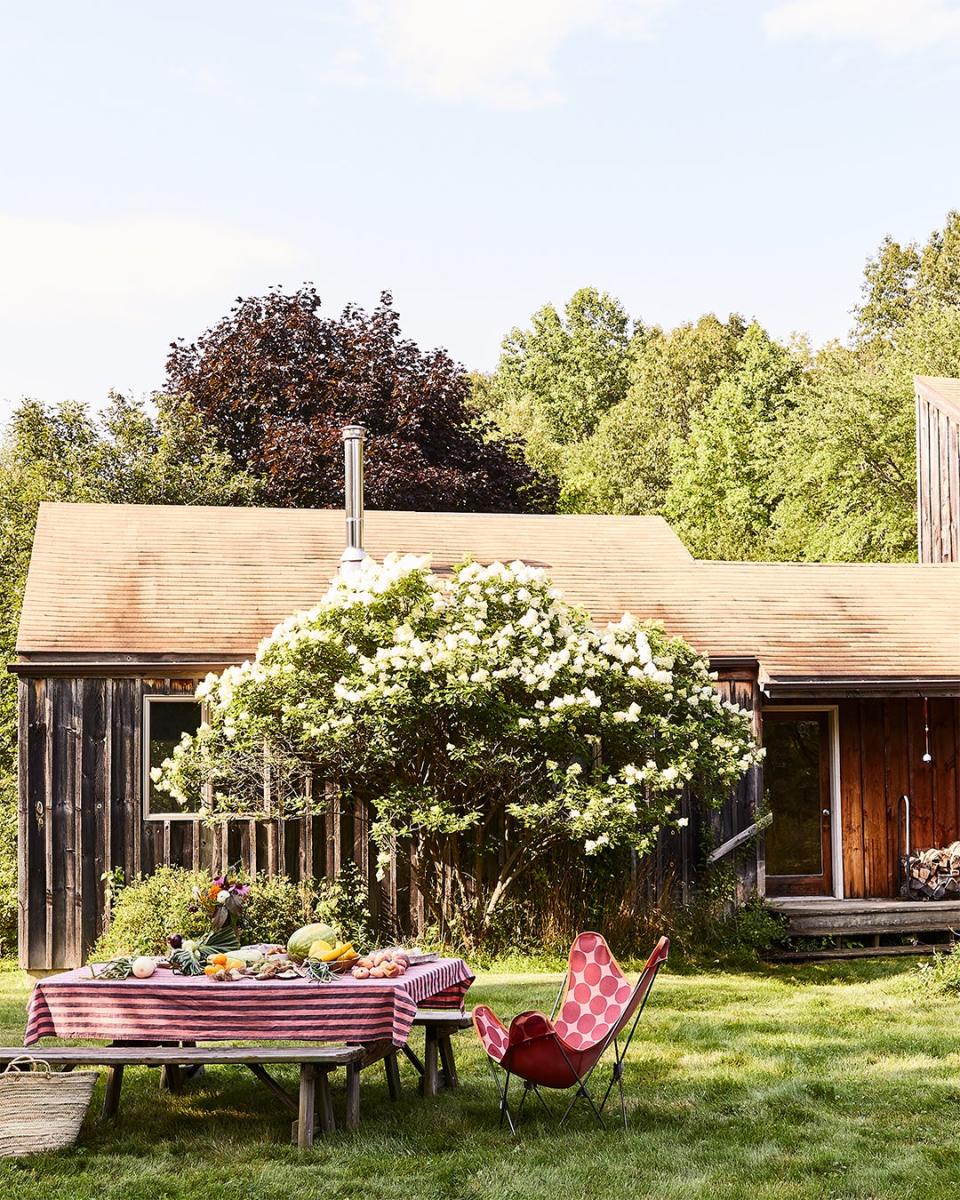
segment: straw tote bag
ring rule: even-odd
[[[23,1056],[12,1061],[0,1076],[0,1157],[9,1157],[68,1148],[75,1142],[88,1107],[98,1075],[97,1071],[53,1072],[47,1063],[28,1056]]]

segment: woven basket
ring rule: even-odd
[[[52,1072],[47,1063],[27,1055],[12,1061],[0,1077],[0,1157],[9,1157],[68,1148],[74,1144],[85,1116],[98,1075],[97,1071]]]

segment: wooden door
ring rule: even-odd
[[[794,712],[766,712],[763,716],[763,738],[766,754],[763,764],[764,793],[774,820],[765,837],[766,891],[769,896],[811,895],[832,895],[832,799],[829,713],[802,711]]]

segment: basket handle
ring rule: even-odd
[[[5,1074],[12,1071],[22,1071],[25,1065],[28,1070],[40,1073],[53,1074],[50,1064],[45,1060],[39,1059],[27,1054],[16,1057],[9,1062],[0,1074]]]

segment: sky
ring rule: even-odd
[[[778,337],[805,330],[817,342],[847,333],[865,262],[887,232],[900,240],[925,239],[960,202],[960,0],[323,0],[120,2],[6,4],[0,29],[0,416],[24,396],[102,404],[110,388],[140,396],[162,387],[168,343],[195,337],[226,313],[235,297],[314,281],[331,314],[350,301],[372,308],[382,289],[392,290],[405,333],[426,347],[443,346],[470,369],[493,369],[503,336],[548,301],[561,305],[584,284],[610,291],[639,319],[668,327],[710,311],[757,317]]]

